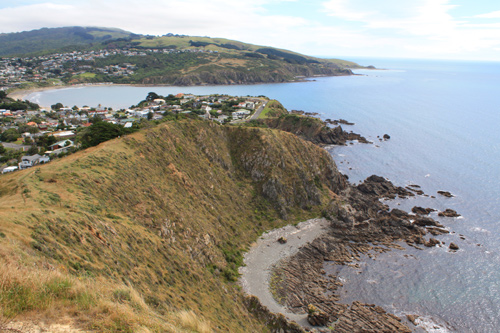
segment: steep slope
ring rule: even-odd
[[[246,311],[240,293],[234,283],[243,250],[265,230],[318,215],[323,207],[346,186],[345,179],[338,173],[329,153],[288,133],[267,129],[225,127],[202,121],[186,121],[169,123],[102,144],[46,165],[3,176],[0,186],[0,304],[0,323],[11,320],[22,321],[70,322],[75,326],[103,331],[259,331],[265,331],[266,327]]]

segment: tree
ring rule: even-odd
[[[125,132],[122,126],[109,123],[102,121],[100,121],[95,123],[81,132],[77,140],[82,144],[82,148],[86,148],[94,146],[117,137],[123,135]]]
[[[151,102],[155,100],[155,99],[159,99],[160,97],[159,95],[154,92],[149,92],[146,98],[146,101]]]
[[[40,131],[37,127],[26,125],[19,125],[18,130],[19,133],[25,133],[27,132],[33,134],[38,133]]]
[[[152,120],[154,115],[154,113],[150,111],[147,115],[147,118],[148,120]]]
[[[10,128],[5,131],[0,135],[0,139],[3,141],[10,142],[16,141],[17,139],[21,137],[21,136],[15,128]]]
[[[49,136],[45,134],[36,139],[37,144],[42,147],[47,148],[57,142],[57,139],[53,136],[51,135]]]
[[[1,144],[0,145],[0,154],[4,154],[6,152],[6,148]]]
[[[53,105],[51,105],[51,109],[56,111],[59,110],[59,109],[64,107],[65,106],[61,103],[59,102]]]
[[[0,91],[0,99],[5,99],[7,97],[7,93],[5,91],[1,90]]]
[[[39,152],[39,151],[36,145],[32,145],[29,149],[28,148],[27,155],[31,155],[38,154]]]

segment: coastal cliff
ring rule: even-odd
[[[346,188],[347,184],[326,151],[291,134],[271,129],[230,127],[202,121],[169,122],[107,142],[45,165],[3,176],[0,188],[0,265],[0,304],[1,328],[24,327],[30,323],[67,324],[74,328],[102,331],[266,331],[266,324],[250,313],[244,305],[244,297],[235,284],[244,251],[264,231],[320,215],[331,199]]]
[[[329,283],[321,269],[325,260],[345,264],[371,250],[384,251],[400,239],[413,246],[434,246],[438,241],[425,235],[448,232],[428,217],[411,217],[403,211],[387,209],[378,199],[414,195],[411,191],[393,185],[381,177],[373,176],[358,186],[350,185],[336,167],[330,155],[316,144],[300,139],[300,132],[288,127],[292,133],[270,128],[225,126],[199,120],[184,120],[167,122],[99,145],[42,166],[2,176],[0,187],[0,263],[3,268],[0,273],[0,329],[13,329],[40,322],[47,324],[38,328],[51,330],[50,325],[63,323],[70,328],[103,331],[280,331],[301,332],[299,326],[271,313],[254,298],[246,298],[236,284],[244,252],[263,232],[322,215],[330,220],[330,226],[324,234],[281,263],[274,272],[273,292],[282,303],[298,313],[306,311],[311,306],[324,314],[325,324],[335,323],[336,330],[343,332],[355,330],[368,321],[373,329],[407,331],[406,325],[379,307],[358,303],[348,306],[340,304],[335,290],[341,285]],[[307,119],[298,119],[304,137],[314,142],[319,125],[308,132]]]
[[[349,141],[357,140],[361,143],[371,143],[365,138],[358,134],[344,131],[341,126],[331,127],[325,122],[320,119],[308,116],[293,114],[287,114],[276,117],[263,120],[263,121],[268,127],[292,133],[303,139],[319,145],[345,145]]]

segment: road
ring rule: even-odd
[[[268,101],[266,100],[260,100],[263,102],[262,104],[256,111],[249,119],[250,120],[258,119],[258,118],[265,107],[267,105]]]

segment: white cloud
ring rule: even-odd
[[[369,17],[370,17],[377,13],[377,11],[363,11],[352,7],[352,2],[350,3],[346,0],[329,0],[323,4],[324,10],[331,16],[333,16],[347,20],[356,21],[363,21]]]
[[[495,11],[493,12],[487,13],[474,16],[474,17],[479,18],[500,18],[500,11]]]
[[[303,11],[324,16],[316,20],[303,18],[300,12],[292,16],[269,12],[265,5],[281,3],[285,7],[289,1],[299,2],[292,0],[265,0],[245,1],[223,0],[125,0],[30,0],[38,3],[29,5],[13,5],[9,8],[0,8],[0,32],[28,30],[44,27],[75,26],[95,26],[116,27],[137,33],[162,35],[168,33],[230,38],[254,44],[275,46],[309,54],[324,55],[350,55],[412,57],[458,57],[467,58],[468,53],[476,55],[482,52],[493,52],[493,47],[500,47],[500,36],[498,23],[478,24],[458,20],[451,15],[451,0],[413,0],[409,5],[407,1],[393,0],[382,0],[367,2],[363,0],[329,0],[314,6],[307,4]]]

